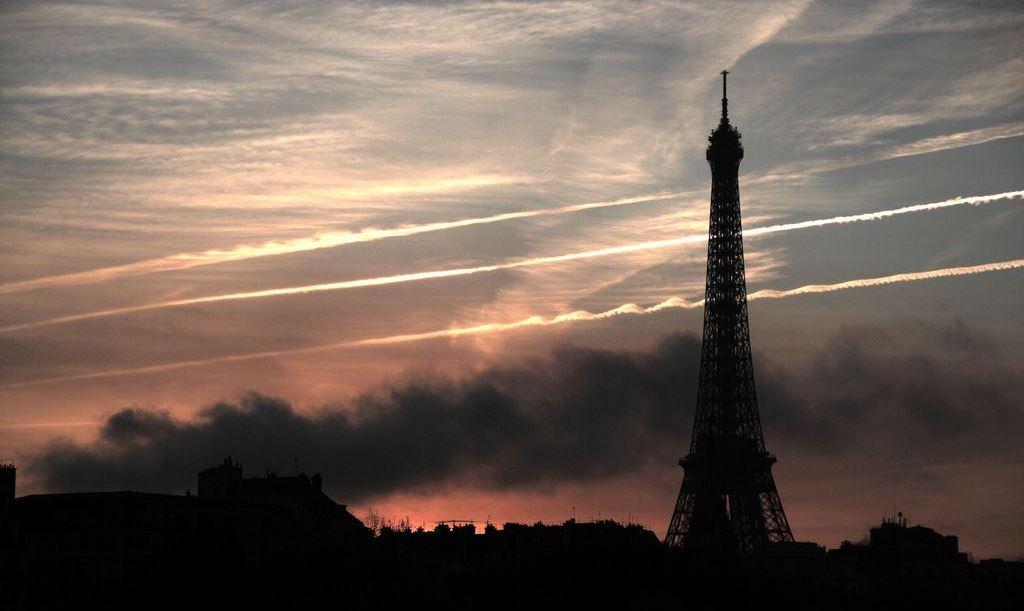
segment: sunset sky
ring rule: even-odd
[[[746,257],[752,343],[766,445],[779,458],[774,477],[796,538],[835,546],[895,512],[952,535],[975,557],[1024,558],[1024,12],[1019,3],[901,2],[382,2],[153,0],[146,2],[4,2],[0,14],[0,456],[19,465],[18,494],[106,489],[183,493],[199,471],[231,453],[253,474],[321,471],[327,492],[360,516],[370,508],[431,526],[434,520],[555,521],[604,517],[641,522],[663,536],[683,473],[676,462],[689,446],[697,379],[710,181],[704,150],[720,111],[721,70],[729,69],[730,116],[744,136],[740,183],[745,229]]]

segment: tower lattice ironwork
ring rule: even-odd
[[[739,131],[729,122],[726,89],[727,71],[723,71],[722,117],[718,126],[710,135],[706,156],[712,175],[712,182],[703,335],[696,412],[689,454],[679,461],[685,473],[665,540],[669,546],[725,552],[749,553],[768,543],[794,540],[770,470],[776,458],[766,451],[756,397],[749,334],[738,176],[738,168],[744,154]]]

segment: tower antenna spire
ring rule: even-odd
[[[727,76],[730,72],[727,70],[723,70],[721,73],[723,77],[723,85],[722,108],[722,120],[728,122],[728,113],[727,86]]]

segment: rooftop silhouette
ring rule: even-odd
[[[245,478],[240,464],[229,458],[199,474],[198,494],[172,495],[125,491],[14,496],[14,466],[0,467],[4,492],[0,542],[0,606],[7,608],[177,608],[214,605],[226,608],[283,608],[328,603],[363,609],[430,603],[448,608],[512,608],[530,604],[660,606],[678,603],[680,590],[691,607],[756,604],[767,596],[777,605],[795,608],[878,608],[893,605],[954,605],[959,608],[1007,608],[1024,600],[1024,563],[999,561],[970,562],[958,549],[956,537],[901,520],[885,520],[871,531],[868,541],[827,551],[813,542],[766,546],[744,556],[708,554],[706,550],[669,547],[643,526],[610,521],[487,525],[478,532],[473,522],[443,521],[430,530],[384,524],[376,536],[343,506],[323,494],[321,477],[301,475]]]

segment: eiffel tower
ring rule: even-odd
[[[750,554],[766,543],[794,541],[770,470],[776,457],[766,452],[756,398],[749,333],[738,178],[738,168],[744,154],[739,131],[729,122],[726,91],[727,71],[723,71],[722,117],[718,126],[710,135],[706,156],[712,175],[712,184],[702,349],[696,412],[689,454],[679,461],[685,473],[665,541],[668,546],[722,553]]]

